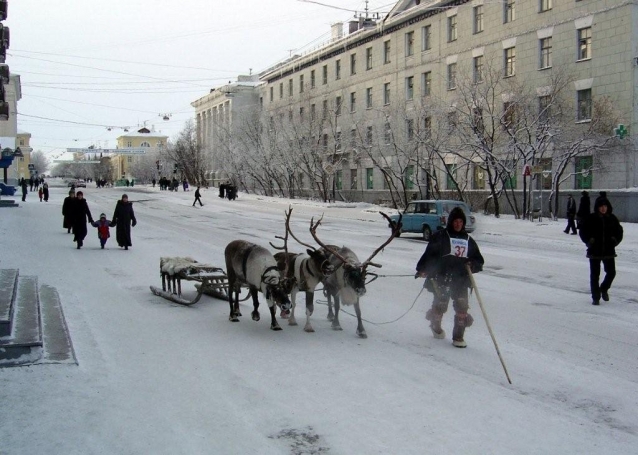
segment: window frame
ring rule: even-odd
[[[577,90],[576,95],[576,121],[580,123],[581,122],[589,122],[592,120],[593,102],[592,90],[590,87],[589,89]],[[581,96],[587,94],[589,95],[581,99]]]
[[[387,40],[383,42],[383,63],[386,64],[390,64],[391,62],[391,57],[390,59],[391,51],[391,40]]]
[[[504,77],[512,77],[516,75],[516,47],[512,46],[503,50],[504,54]]]
[[[431,71],[427,71],[422,73],[421,81],[422,83],[422,95],[423,97],[430,96],[432,92],[432,73]]]
[[[514,22],[516,18],[516,0],[504,0],[503,5],[503,24]]]
[[[447,17],[448,35],[448,43],[457,41],[458,37],[458,18],[456,14]]]
[[[406,57],[410,57],[414,55],[414,31],[410,31],[405,34],[405,55]]]
[[[383,102],[384,106],[390,105],[391,98],[390,86],[390,82],[388,82],[383,84]]]
[[[457,63],[455,62],[447,65],[447,90],[455,90],[457,87],[456,83],[457,69]]]
[[[414,98],[414,76],[409,76],[405,78],[405,91],[406,101],[412,101]]]
[[[484,55],[478,55],[473,58],[473,80],[474,84],[479,84],[484,82]]]
[[[473,34],[477,34],[484,31],[484,16],[483,5],[478,5],[473,8]]]
[[[422,26],[421,29],[422,36],[421,39],[421,51],[423,52],[431,50],[432,46],[431,24],[427,24],[429,25]]]
[[[552,54],[553,50],[552,41],[552,36],[548,37],[539,39],[539,55],[540,59],[539,64],[539,70],[547,69],[552,67]]]
[[[366,71],[371,70],[373,67],[373,55],[372,51],[373,49],[372,47],[368,47],[367,49],[366,47]]]
[[[592,59],[592,26],[577,29],[577,61],[584,61]],[[587,32],[587,36],[583,36],[583,32]]]
[[[373,88],[372,87],[368,87],[367,89],[366,87],[366,108],[368,109],[372,109],[373,107],[373,98],[372,100],[373,92]]]

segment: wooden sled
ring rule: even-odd
[[[162,290],[154,286],[150,286],[151,293],[176,303],[187,306],[193,305],[198,302],[203,294],[206,294],[216,298],[228,301],[228,283],[227,276],[223,269],[207,264],[199,263],[193,259],[188,257],[162,257],[160,260],[160,274],[162,281]],[[182,299],[182,280],[198,282],[195,286],[198,292],[192,300]]]

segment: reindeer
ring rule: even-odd
[[[306,323],[304,327],[304,332],[315,332],[309,319],[314,311],[314,290],[321,280],[334,272],[334,266],[329,262],[328,253],[300,241],[292,232],[290,226],[291,207],[286,214],[286,233],[284,238],[276,236],[284,241],[284,247],[278,247],[270,243],[274,249],[285,250],[274,255],[280,270],[285,274],[292,286],[290,290],[292,306],[288,321],[289,325],[296,326],[297,322],[295,317],[296,297],[298,292],[304,292],[306,299]],[[287,248],[288,235],[307,248],[305,253],[300,254],[288,253]]]
[[[268,250],[258,245],[242,240],[236,240],[229,243],[225,249],[225,259],[227,271],[230,312],[229,321],[238,322],[241,315],[239,308],[239,293],[241,285],[247,285],[253,300],[254,309],[251,314],[254,321],[260,321],[258,291],[262,292],[266,297],[271,315],[271,329],[276,331],[281,330],[275,316],[276,311],[275,304],[286,310],[290,309],[290,301],[284,287],[286,283],[282,278],[274,258]]]
[[[320,241],[316,234],[316,230],[322,220],[323,216],[315,224],[312,218],[310,225],[310,232],[315,240],[329,256],[330,263],[335,267],[336,271],[322,280],[329,307],[328,319],[332,321],[332,330],[342,330],[339,320],[340,303],[354,306],[357,319],[357,335],[362,338],[368,338],[363,326],[359,300],[366,292],[366,275],[372,273],[366,271],[369,266],[381,268],[380,264],[371,262],[374,257],[400,233],[401,225],[401,216],[397,222],[392,221],[384,212],[379,213],[389,222],[392,229],[391,235],[380,247],[375,250],[367,260],[361,263],[355,253],[350,249],[344,246],[326,245]],[[332,299],[334,299],[334,315],[332,309]]]

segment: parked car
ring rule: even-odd
[[[81,187],[86,188],[86,184],[84,181],[78,180],[71,180],[73,181],[69,181],[67,184],[68,187],[74,187],[76,188]]]
[[[447,224],[447,218],[451,210],[456,207],[461,207],[466,215],[466,228],[467,232],[472,232],[475,228],[476,220],[467,204],[461,201],[447,200],[417,200],[409,203],[402,215],[402,224],[401,233],[421,233],[424,240],[428,241],[432,233],[445,228]],[[399,215],[390,216],[392,221],[398,221]]]

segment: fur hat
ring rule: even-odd
[[[83,192],[82,191],[78,191],[76,194],[76,196],[83,196]]]
[[[581,194],[583,196],[587,196],[588,198],[589,194],[587,191],[582,191]]]
[[[100,219],[105,218],[106,220],[106,216],[105,213],[101,213],[99,217]]]
[[[611,213],[613,209],[607,197],[607,193],[605,191],[601,191],[599,196],[596,200],[594,206],[594,211],[597,212],[600,206],[605,205],[609,208],[608,209],[607,213]]]
[[[451,210],[449,215],[448,218],[447,227],[448,229],[452,229],[453,224],[454,220],[459,219],[463,220],[463,229],[465,229],[466,221],[466,216],[463,211],[464,210],[460,207],[456,207]]]

